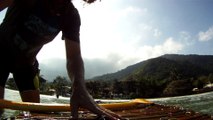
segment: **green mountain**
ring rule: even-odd
[[[139,68],[140,68],[143,63],[144,62],[140,62],[138,63],[137,63],[133,65],[131,65],[125,68],[114,73],[105,74],[100,76],[95,76],[97,77],[92,78],[92,80],[102,80],[107,81],[113,80],[117,79],[115,80],[119,79],[118,80],[125,78],[127,76],[128,76],[134,71]]]
[[[127,67],[117,72],[113,73],[106,74],[92,78],[92,80],[104,80],[108,81],[109,80],[113,80],[117,79],[118,80],[122,80],[131,75],[150,76],[150,75],[157,78],[161,79],[167,76],[173,71],[179,72],[182,76],[183,77],[197,77],[201,75],[208,75],[209,73],[213,73],[213,55],[185,55],[171,54],[167,54],[156,58],[146,60]]]
[[[171,54],[167,54],[162,56],[144,61],[138,63],[130,66],[117,72],[100,76],[95,77],[91,80],[102,81],[107,81],[113,83],[118,82],[115,84],[122,84],[126,88],[118,88],[123,90],[128,89],[125,94],[131,94],[129,93],[137,94],[134,96],[141,97],[150,97],[169,96],[182,95],[187,94],[191,94],[193,88],[197,87],[202,89],[204,85],[210,82],[213,82],[213,55],[185,55]],[[117,88],[112,88],[115,89]],[[120,90],[115,90],[118,91]]]

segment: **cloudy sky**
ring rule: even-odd
[[[115,72],[135,63],[165,54],[190,54],[209,55],[213,55],[213,14],[212,16],[213,8],[213,0],[102,0],[90,5],[85,4],[79,0],[74,0],[73,2],[79,11],[81,18],[81,29],[80,33],[82,54],[85,65],[85,71],[86,79],[98,75]],[[59,34],[54,41],[46,45],[38,55],[38,59],[40,63],[41,73],[46,79],[54,79],[57,75],[66,76],[65,61],[65,53],[64,42],[60,39],[62,34]],[[2,21],[5,12],[4,11],[0,13],[0,21]]]

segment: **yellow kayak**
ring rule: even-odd
[[[18,110],[27,111],[31,111],[48,112],[64,112],[72,110],[69,104],[57,104],[39,103],[22,102],[18,102],[6,100],[0,99],[0,108],[7,109]],[[151,104],[153,103],[144,99],[134,99],[127,102],[112,103],[108,103],[98,104],[101,106],[107,109],[114,110],[118,110],[131,108],[137,106],[139,104]]]

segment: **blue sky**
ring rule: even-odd
[[[114,72],[141,61],[145,60],[165,54],[188,54],[213,55],[213,14],[212,16],[213,8],[213,0],[102,0],[90,5],[85,4],[79,0],[73,0],[74,4],[79,11],[82,24],[80,33],[82,53],[85,65],[86,77],[89,78],[98,75]],[[64,43],[58,35],[53,42],[44,46],[38,57],[43,75],[51,79],[58,75],[66,76]],[[3,17],[4,12],[1,12],[0,21]]]

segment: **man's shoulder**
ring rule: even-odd
[[[75,5],[74,7],[73,3],[69,3],[71,4],[68,4],[66,9],[64,13],[62,15],[63,19],[68,19],[74,21],[72,20],[77,21],[75,20],[79,21],[80,20],[80,16],[78,11],[76,7],[75,9]]]
[[[66,12],[78,13],[78,10],[77,9],[71,1],[68,5],[67,3],[67,7]]]

